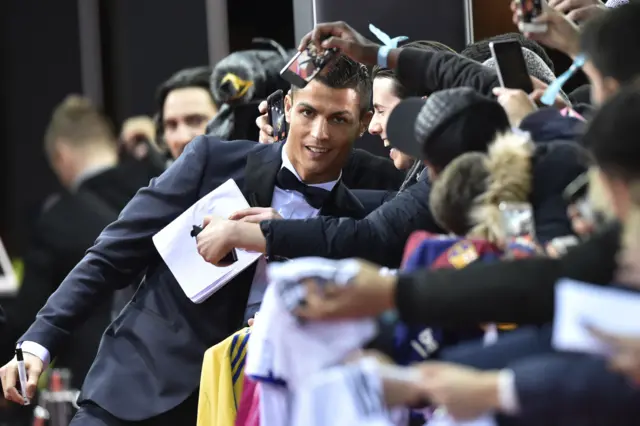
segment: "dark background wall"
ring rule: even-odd
[[[46,197],[59,189],[55,177],[48,166],[42,148],[44,131],[52,110],[68,93],[82,93],[80,38],[77,0],[3,0],[0,16],[0,151],[0,234],[12,256],[19,256],[24,248],[30,224],[35,219]],[[98,0],[102,70],[101,86],[104,96],[104,110],[118,127],[126,117],[139,114],[153,114],[155,88],[171,74],[185,67],[209,64],[205,0]],[[288,47],[293,47],[293,14],[291,1],[259,2],[252,0],[228,0],[229,36],[231,52],[249,48],[253,37],[271,37]]]

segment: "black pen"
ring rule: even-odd
[[[190,236],[194,238],[196,237],[203,231],[203,227],[195,225],[193,225],[190,234]]]
[[[24,362],[23,354],[22,350],[20,346],[18,346],[15,351],[16,357],[18,364],[18,370],[21,389],[21,392],[24,399],[24,405],[29,405],[30,402],[27,396],[27,375]]]

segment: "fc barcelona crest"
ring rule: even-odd
[[[454,268],[459,269],[463,268],[477,260],[479,255],[474,244],[467,240],[463,240],[450,247],[447,252],[447,260]]]

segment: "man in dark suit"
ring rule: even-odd
[[[106,119],[88,100],[78,96],[69,96],[54,111],[45,136],[45,147],[52,167],[62,183],[64,190],[52,196],[46,203],[31,232],[31,240],[24,259],[24,277],[19,293],[7,308],[9,329],[2,346],[10,348],[28,328],[39,311],[66,276],[81,259],[103,229],[117,219],[118,214],[139,188],[147,184],[136,171],[121,167],[118,163],[118,154],[115,136]],[[58,354],[57,366],[70,368],[72,375],[71,386],[80,387],[97,351],[99,341],[110,320],[109,310],[111,297],[95,306],[93,313],[85,324],[75,332],[67,348]]]
[[[145,271],[145,278],[132,300],[105,332],[95,361],[85,380],[79,413],[72,421],[73,425],[122,425],[135,424],[158,425],[195,424],[198,384],[204,351],[242,326],[248,305],[259,302],[265,283],[256,272],[264,258],[248,268],[202,303],[196,305],[187,298],[154,247],[152,237],[201,198],[229,179],[234,180],[252,206],[275,209],[282,217],[310,217],[321,214],[362,217],[363,207],[340,181],[341,170],[351,151],[352,143],[366,128],[371,86],[366,68],[342,57],[327,72],[287,98],[286,111],[291,130],[286,144],[265,145],[248,141],[225,142],[206,136],[196,138],[165,173],[137,193],[116,222],[106,228],[85,257],[63,282],[38,315],[35,322],[21,339],[28,375],[27,394],[31,396],[46,362],[63,347],[69,334],[79,326],[95,305]],[[19,403],[21,399],[16,388],[17,364],[15,358],[0,370],[6,398]],[[206,228],[198,237],[198,244],[205,244],[209,233]]]

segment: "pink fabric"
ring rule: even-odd
[[[260,409],[259,384],[245,376],[244,378],[242,394],[236,417],[235,426],[260,426],[260,421],[259,417]]]
[[[565,108],[560,111],[563,116],[566,116],[576,118],[586,123],[586,119],[581,115],[571,108]]]

